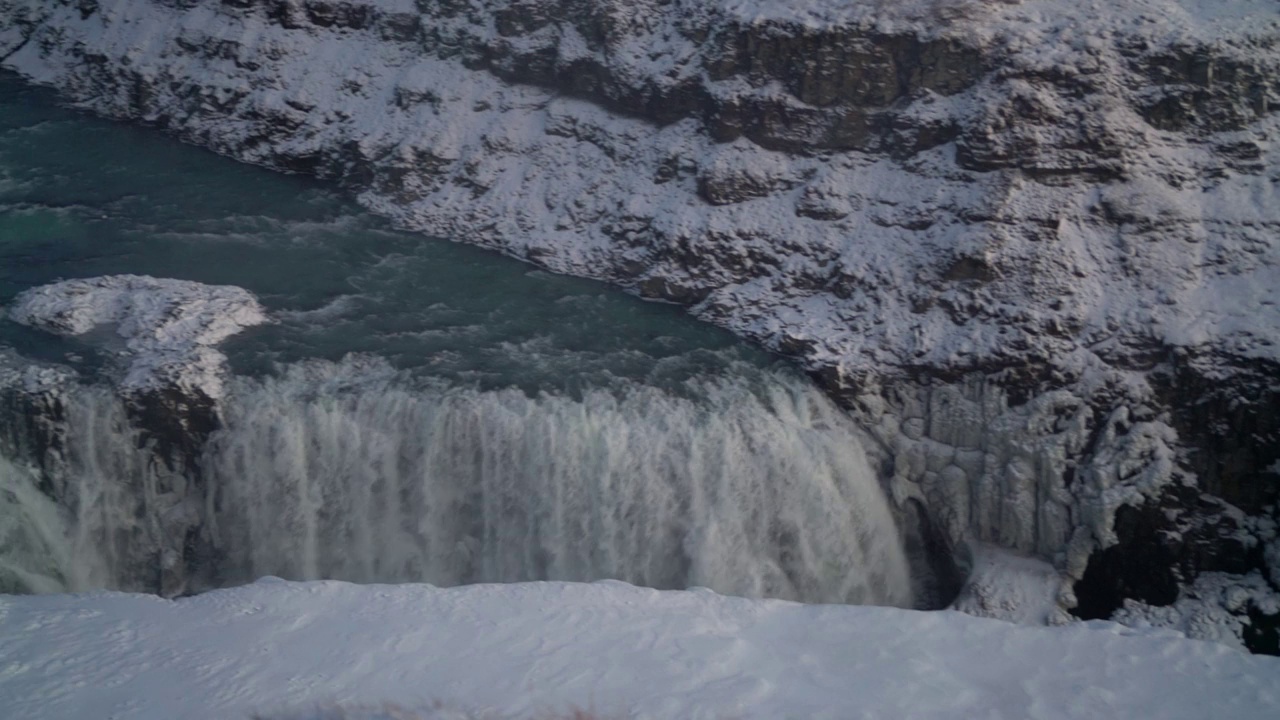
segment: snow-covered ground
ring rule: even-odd
[[[391,703],[412,708],[441,704],[490,717],[544,717],[578,706],[610,718],[1270,718],[1280,716],[1280,658],[1252,656],[1166,631],[1137,631],[1106,622],[1035,629],[956,613],[748,600],[701,591],[654,591],[616,582],[480,585],[449,589],[420,585],[357,585],[335,582],[291,583],[269,578],[252,585],[171,601],[152,596],[112,593],[48,596],[0,596],[0,692],[6,718],[188,718],[307,717],[334,703],[356,708]]]

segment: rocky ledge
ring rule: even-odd
[[[1107,617],[1175,625],[1204,636],[1226,633],[1267,650],[1276,608],[1264,597],[1280,588],[1276,526],[1280,478],[1280,123],[1280,4],[1274,0],[983,1],[533,0],[0,0],[0,60],[7,67],[100,114],[151,124],[241,160],[334,178],[405,227],[491,247],[555,270],[603,278],[668,301],[798,359],[863,423],[897,506],[926,540],[944,550],[979,541],[1047,561],[1059,576],[1050,619]],[[1224,597],[1214,621],[1177,611],[1201,597]],[[999,615],[1005,602],[970,600],[968,607]]]

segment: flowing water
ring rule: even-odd
[[[43,456],[20,442],[0,443],[0,591],[52,591],[106,587],[155,590],[147,575],[198,558],[204,585],[246,582],[261,576],[450,584],[489,581],[618,579],[661,588],[704,586],[726,593],[816,601],[910,604],[910,580],[899,532],[849,419],[804,378],[724,332],[692,320],[674,307],[645,303],[602,284],[552,275],[473,247],[395,231],[317,182],[236,164],[146,130],[100,121],[58,106],[50,94],[0,77],[0,304],[25,289],[63,278],[133,273],[241,286],[257,294],[277,323],[247,331],[223,345],[233,372],[218,428],[184,469],[167,471],[111,386],[121,364],[109,331],[68,340],[0,320],[0,364],[69,367],[79,379],[63,390],[57,410],[42,413],[14,400],[0,407],[0,437],[57,436]]]

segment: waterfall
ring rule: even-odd
[[[155,484],[158,467],[154,457],[140,446],[137,431],[130,427],[119,397],[104,387],[77,387],[56,404],[61,418],[29,418],[32,408],[1,404],[0,441],[0,592],[42,592],[81,591],[99,588],[131,588],[140,569],[150,564],[150,551],[159,532]],[[59,429],[50,440],[52,447],[39,451],[19,441],[22,426],[40,421]]]
[[[137,439],[104,407],[72,414],[66,435],[77,448],[66,461],[64,500],[56,509],[34,488],[35,476],[12,462],[0,466],[0,488],[27,488],[16,495],[26,535],[49,537],[44,565],[61,567],[28,589],[46,590],[55,576],[67,587],[122,584],[101,578],[125,566],[130,542],[102,543],[101,538],[154,537],[160,547],[182,547],[164,535],[173,518],[198,513],[202,530],[217,549],[217,584],[236,584],[268,574],[297,579],[333,578],[362,582],[426,582],[437,584],[614,578],[657,588],[709,587],[721,593],[823,602],[910,605],[910,580],[899,531],[847,417],[815,388],[796,378],[771,373],[692,380],[676,391],[627,381],[570,396],[426,385],[330,363],[307,363],[270,378],[234,378],[223,406],[224,427],[209,439],[199,466],[200,481],[179,487],[152,463],[141,463]],[[8,542],[0,547],[0,566],[36,562],[30,549],[17,556]],[[131,504],[117,497],[122,489],[143,495]]]

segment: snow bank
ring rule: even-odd
[[[239,287],[206,285],[195,282],[128,275],[67,280],[28,290],[16,297],[8,312],[13,321],[59,335],[83,335],[102,326],[114,326],[116,334],[125,341],[128,368],[121,387],[127,391],[175,385],[185,389],[198,388],[211,398],[221,396],[224,356],[212,347],[245,328],[269,322],[265,312],[251,293]]]
[[[335,582],[294,583],[272,580],[169,602],[150,595],[106,594],[0,597],[0,692],[9,718],[202,718],[297,712],[325,703],[427,705],[436,701],[473,709],[483,717],[544,715],[551,711],[590,706],[603,716],[648,718],[915,717],[1098,718],[1102,717],[1255,718],[1280,716],[1280,659],[1244,654],[1165,631],[1139,632],[1106,622],[1035,629],[948,612],[928,613],[869,607],[817,606],[726,597],[706,591],[659,592],[615,582],[482,585],[445,590],[423,585],[361,586]]]

